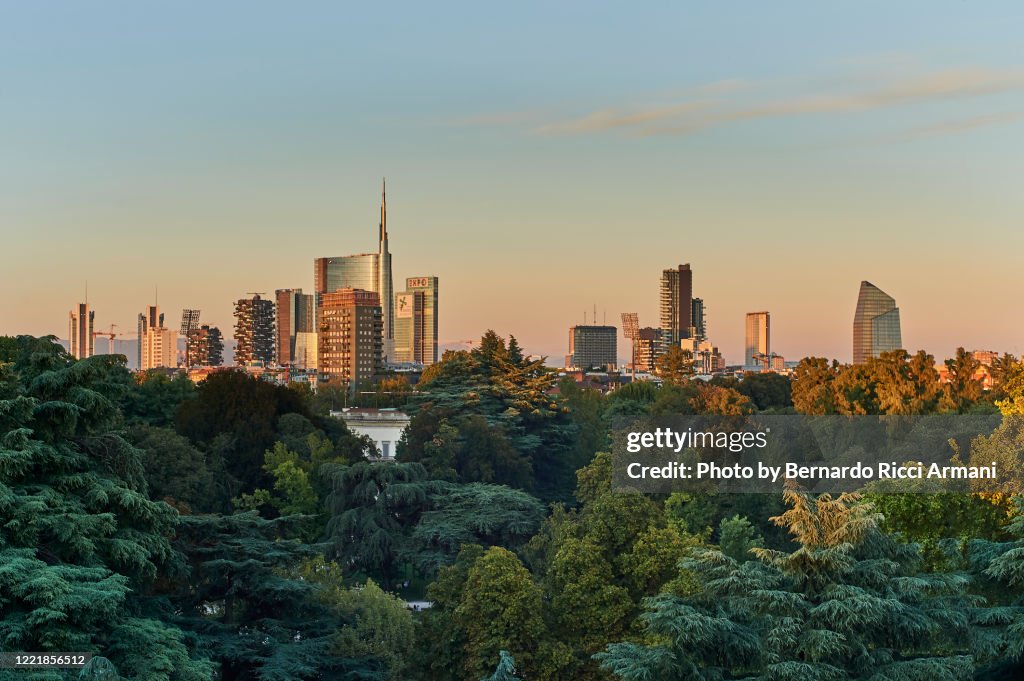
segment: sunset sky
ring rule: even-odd
[[[859,282],[868,279],[898,300],[905,345],[944,358],[958,345],[1024,354],[1024,61],[1019,35],[1024,9],[1020,2],[905,2],[846,3],[518,3],[498,9],[490,3],[46,3],[0,2],[0,334],[67,334],[67,312],[88,288],[98,327],[134,330],[136,316],[155,296],[176,326],[181,307],[195,307],[230,335],[232,302],[247,292],[312,286],[312,259],[375,250],[381,176],[388,177],[389,228],[397,291],[408,276],[440,276],[441,341],[476,338],[487,328],[516,335],[528,351],[563,358],[568,328],[595,306],[617,327],[621,311],[638,311],[643,325],[656,326],[659,270],[690,262],[695,294],[706,299],[709,333],[731,363],[741,363],[745,311],[771,311],[774,350],[793,360],[811,354],[850,360],[852,318]]]

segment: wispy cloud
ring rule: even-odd
[[[639,135],[682,135],[729,123],[750,120],[822,114],[855,113],[925,102],[976,97],[1005,92],[1024,90],[1024,71],[999,71],[976,69],[954,69],[925,74],[854,91],[814,95],[798,95],[759,102],[745,103],[723,98],[703,100],[647,109],[622,110],[606,109],[573,119],[544,124],[533,129],[539,134],[596,132],[620,128],[629,128],[629,132]]]
[[[927,137],[960,133],[979,128],[1011,123],[1024,120],[1024,111],[1007,111],[964,118],[912,129],[907,132],[906,137],[912,138]]]

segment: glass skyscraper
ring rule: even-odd
[[[853,361],[856,365],[885,352],[902,348],[901,330],[899,311],[893,298],[868,281],[861,281],[853,328]]]

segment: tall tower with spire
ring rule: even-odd
[[[387,217],[386,208],[386,179],[382,179],[382,192],[379,243],[378,258],[378,280],[376,289],[379,294],[381,307],[383,326],[383,353],[388,360],[393,360],[394,348],[393,284],[392,277],[391,256],[388,246],[388,237],[386,221]]]

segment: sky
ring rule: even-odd
[[[487,328],[516,336],[527,350],[560,361],[568,347],[568,327],[594,317],[619,325],[620,312],[637,311],[642,325],[656,326],[660,270],[690,262],[695,294],[705,299],[709,335],[732,364],[742,360],[745,311],[772,312],[772,349],[791,360],[810,355],[850,359],[852,318],[860,280],[869,280],[894,297],[901,310],[904,345],[944,358],[959,345],[1024,354],[1024,191],[1024,66],[1019,38],[1024,8],[1019,2],[705,3],[368,3],[154,2],[0,4],[0,334],[67,334],[67,311],[88,294],[98,329],[135,330],[135,317],[156,298],[175,326],[182,307],[201,308],[204,322],[231,329],[233,301],[249,292],[298,287],[312,290],[312,259],[376,250],[381,177],[388,176],[388,221],[396,289],[410,276],[440,276],[441,342],[478,338]]]

